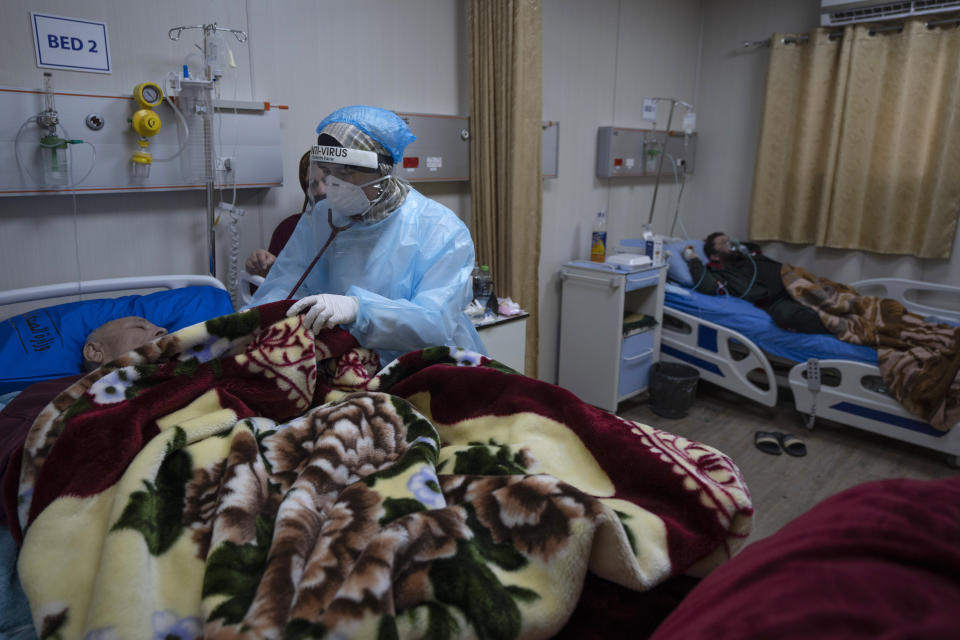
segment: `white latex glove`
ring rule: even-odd
[[[689,245],[684,248],[682,255],[683,259],[688,262],[696,256],[695,251],[692,246]]]
[[[340,324],[349,324],[355,320],[358,312],[358,302],[355,297],[330,294],[319,294],[305,297],[299,300],[288,309],[287,316],[290,317],[299,313],[306,313],[304,320],[305,324],[310,327],[315,335],[324,328],[331,328]]]

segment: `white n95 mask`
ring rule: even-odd
[[[336,215],[344,217],[356,217],[367,213],[370,209],[380,198],[371,202],[364,193],[363,188],[386,180],[389,176],[382,177],[361,185],[357,185],[339,179],[332,175],[328,175],[325,179],[326,189],[326,203]]]

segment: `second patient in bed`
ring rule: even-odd
[[[112,320],[96,328],[89,334],[83,347],[83,358],[86,371],[91,371],[123,354],[156,338],[167,334],[167,330],[152,323],[144,318],[136,316],[127,316]]]
[[[705,238],[703,250],[709,261],[705,266],[695,254],[692,247],[687,247],[683,253],[698,291],[709,295],[727,295],[742,298],[767,311],[776,325],[784,329],[807,334],[829,333],[814,310],[799,303],[792,298],[783,285],[781,274],[781,263],[762,255],[759,246],[752,243],[736,246],[724,232],[714,232]]]

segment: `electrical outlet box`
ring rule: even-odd
[[[233,158],[228,156],[224,156],[222,157],[217,157],[215,161],[215,170],[220,171],[229,171],[233,170]]]

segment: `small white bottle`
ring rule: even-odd
[[[607,241],[606,220],[604,212],[600,210],[595,219],[591,236],[591,250],[590,259],[594,262],[604,262],[606,257],[606,245]]]

